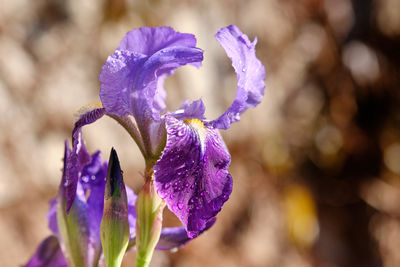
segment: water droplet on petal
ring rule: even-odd
[[[184,134],[184,129],[180,129],[177,134],[179,137],[183,136]]]
[[[164,189],[168,189],[170,187],[170,183],[165,183],[163,186]]]
[[[183,204],[182,203],[178,203],[177,206],[179,210],[182,210],[183,208]]]

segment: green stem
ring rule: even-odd
[[[127,116],[123,117],[115,116],[117,115],[107,114],[108,115],[112,118],[116,120],[119,124],[125,128],[129,134],[134,140],[138,146],[144,158],[147,158],[147,153],[145,150],[145,146],[142,139],[141,135],[136,125],[131,119],[131,118]]]
[[[162,226],[162,213],[166,203],[160,198],[155,190],[152,179],[153,175],[152,168],[146,168],[146,181],[138,196],[136,204],[137,213],[136,230],[136,267],[145,267],[149,266],[155,247],[159,240]]]

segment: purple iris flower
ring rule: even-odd
[[[107,162],[103,162],[98,151],[90,155],[87,151],[79,133],[77,142],[79,149],[80,160],[76,161],[74,157],[73,150],[69,149],[67,141],[65,144],[64,165],[62,178],[59,190],[58,196],[50,202],[50,208],[47,216],[50,230],[52,231],[52,235],[46,238],[39,246],[36,252],[25,266],[28,267],[44,267],[57,266],[62,267],[67,266],[67,260],[78,255],[69,255],[71,243],[75,243],[80,250],[78,253],[85,266],[101,266],[102,256],[102,250],[100,234],[100,226],[103,215],[104,203],[104,194],[106,182],[107,166]],[[183,228],[163,228],[157,249],[171,249],[180,246],[189,241]],[[78,176],[78,180],[75,197],[71,206],[69,215],[66,212],[66,206],[69,192],[67,191],[66,180],[67,174],[72,161],[78,163],[74,167],[80,170]],[[130,243],[129,248],[134,246],[135,241],[136,219],[135,204],[137,197],[133,190],[125,186],[127,197],[129,215],[128,216],[130,235]],[[70,240],[64,240],[59,228],[59,221],[62,216],[65,221],[69,219],[65,216],[70,216],[77,224],[72,231],[79,231],[79,235],[72,235],[67,238]],[[117,172],[121,172],[118,168]]]
[[[228,129],[231,123],[239,121],[241,114],[249,108],[259,104],[264,94],[265,84],[265,68],[255,55],[255,47],[257,40],[252,41],[235,26],[231,25],[218,31],[216,38],[231,60],[237,75],[237,89],[235,98],[231,106],[220,116],[214,120],[207,120],[204,116],[205,108],[201,99],[193,102],[185,101],[176,112],[166,111],[166,93],[163,87],[163,82],[167,76],[172,75],[176,68],[188,64],[199,67],[203,58],[203,51],[197,47],[194,35],[176,32],[171,27],[152,28],[144,27],[128,32],[114,53],[109,56],[100,73],[100,97],[103,105],[89,107],[81,112],[73,133],[73,151],[75,163],[83,158],[80,154],[77,139],[81,127],[95,121],[106,114],[114,118],[126,128],[138,145],[146,161],[146,166],[154,169],[154,183],[160,197],[164,199],[169,209],[176,214],[182,223],[187,236],[181,239],[182,243],[197,236],[211,226],[215,221],[215,217],[229,197],[232,190],[232,178],[228,171],[230,155],[217,129]],[[68,210],[75,198],[79,170],[74,162],[69,170],[66,183],[68,194]],[[181,228],[175,236],[183,236]]]

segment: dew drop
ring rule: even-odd
[[[94,176],[93,174],[91,177],[91,180],[95,180],[96,178],[95,174]]]
[[[181,137],[184,135],[184,129],[180,129],[177,134],[180,138]]]
[[[164,189],[168,189],[170,187],[170,183],[165,183],[163,186]]]
[[[166,193],[165,192],[160,190],[161,191],[157,191],[159,196],[162,198],[165,198],[166,197]]]
[[[183,208],[183,204],[182,203],[178,203],[177,206],[179,210],[182,210]]]
[[[89,181],[89,177],[87,176],[83,176],[82,178],[83,182],[87,183]]]
[[[246,70],[246,68],[242,68],[242,72],[245,72]]]

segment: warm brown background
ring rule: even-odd
[[[252,39],[258,35],[257,54],[267,68],[267,86],[265,98],[260,106],[243,114],[242,121],[223,133],[233,158],[230,170],[234,178],[234,192],[219,215],[215,227],[176,253],[156,252],[151,266],[318,266],[327,267],[352,266],[400,266],[400,98],[399,84],[400,50],[400,1],[396,0],[302,0],[253,0],[239,1],[191,0],[186,1],[170,0],[135,1],[123,0],[0,0],[0,266],[19,266],[27,261],[41,240],[48,235],[46,216],[49,199],[55,195],[59,181],[64,138],[70,137],[75,112],[84,104],[99,101],[99,71],[106,58],[116,47],[126,32],[143,25],[154,26],[169,25],[182,32],[194,33],[198,38],[198,46],[205,50],[205,60],[202,69],[185,67],[167,80],[169,108],[174,110],[185,97],[193,100],[203,96],[209,119],[215,118],[226,109],[234,98],[236,80],[229,61],[213,36],[219,27],[235,23]],[[102,149],[104,159],[113,145],[119,153],[127,182],[137,191],[142,183],[140,172],[143,162],[135,145],[124,131],[110,119],[105,119],[84,130],[89,150]],[[134,266],[134,252],[126,258],[125,266]],[[165,221],[170,225],[177,223],[169,212]]]

